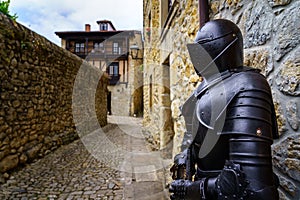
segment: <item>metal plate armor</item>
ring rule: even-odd
[[[271,146],[273,139],[278,137],[277,125],[275,116],[275,112],[270,89],[266,79],[257,71],[246,68],[237,72],[230,72],[230,75],[211,86],[203,87],[194,94],[197,99],[193,118],[197,118],[199,122],[193,124],[192,130],[194,137],[191,148],[197,164],[197,168],[196,179],[201,179],[209,177],[216,177],[223,178],[220,174],[224,173],[224,167],[227,160],[237,165],[245,174],[246,182],[248,183],[247,187],[241,192],[240,197],[246,199],[264,199],[265,196],[270,196],[270,199],[277,199],[278,195],[276,187],[276,178],[272,171]],[[230,195],[225,195],[216,190],[215,187],[219,179],[212,182],[206,195],[212,199],[218,198],[223,199],[230,198]],[[223,107],[217,106],[215,110],[216,105],[223,105]],[[217,88],[222,86],[223,89]]]

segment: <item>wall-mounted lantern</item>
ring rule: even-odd
[[[141,59],[143,58],[138,58],[139,53],[140,49],[138,45],[136,44],[134,44],[130,46],[130,55],[131,55],[133,59]]]

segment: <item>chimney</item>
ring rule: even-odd
[[[86,32],[90,32],[91,28],[90,24],[85,24],[85,30]]]

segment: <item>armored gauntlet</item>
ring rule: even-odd
[[[240,165],[227,161],[224,168],[218,176],[214,178],[203,178],[197,181],[183,180],[176,180],[172,182],[169,191],[172,193],[171,198],[173,200],[191,200],[198,199],[202,200],[207,199],[219,199],[223,200],[228,199],[244,199],[247,195],[246,189],[248,182],[243,171],[241,170]]]
[[[176,180],[173,182],[171,184],[169,191],[172,193],[174,193],[169,197],[173,200],[188,200],[201,199],[205,199],[204,193],[204,189],[205,179],[202,179],[194,182],[189,180],[184,180],[180,179],[182,180]]]
[[[170,170],[172,174],[172,179],[175,180],[181,179],[185,179],[186,175],[186,169],[187,151],[183,151],[182,153],[176,155],[174,159],[174,163]]]

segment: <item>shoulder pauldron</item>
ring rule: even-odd
[[[197,99],[196,111],[198,119],[202,125],[210,129],[214,129],[217,121],[219,121],[225,117],[225,112],[227,107],[238,94],[245,91],[260,91],[266,93],[271,94],[268,83],[262,76],[262,75],[256,72],[249,71],[247,72],[233,73],[231,76],[211,86],[197,92],[195,95]]]

